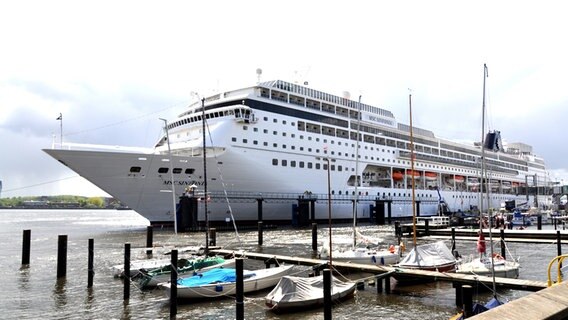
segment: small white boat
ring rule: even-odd
[[[265,298],[265,304],[273,311],[281,311],[297,309],[310,308],[321,306],[324,304],[323,275],[307,278],[306,277],[284,276],[275,287]],[[353,296],[356,286],[356,282],[344,282],[332,276],[331,291],[331,297],[332,301],[338,301]]]
[[[492,263],[491,258],[487,257],[479,258],[471,258],[468,260],[459,262],[456,266],[456,273],[467,274],[471,274],[485,276],[492,276],[492,269],[491,267]],[[514,279],[518,278],[520,265],[517,261],[511,260],[505,260],[500,254],[494,254],[493,262],[495,277],[510,278]]]
[[[389,249],[378,249],[362,247],[351,248],[342,250],[343,249],[337,249],[332,251],[332,259],[336,261],[349,262],[354,263],[376,265],[390,265],[398,263],[400,260],[400,255],[398,251],[398,248],[392,245]],[[329,259],[329,245],[323,245],[319,255],[320,259]]]
[[[227,268],[217,268],[186,278],[178,279],[177,288],[177,298],[182,299],[213,298],[236,294],[236,273],[235,269]],[[293,265],[286,265],[273,268],[254,270],[247,270],[243,271],[243,281],[244,293],[248,293],[265,289],[275,286],[283,276],[289,275],[292,271]],[[158,287],[164,289],[169,298],[171,295],[171,283],[158,283]]]

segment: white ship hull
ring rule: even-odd
[[[200,104],[194,106],[169,125],[170,154],[164,137],[153,149],[137,152],[115,147],[76,148],[70,144],[44,151],[152,222],[173,222],[170,156],[176,197],[180,197],[188,186],[196,185],[198,194],[204,190],[204,167],[207,171],[208,208],[210,221],[228,221],[232,215],[237,222],[255,221],[259,218],[257,199],[262,198],[262,219],[266,221],[291,222],[296,214],[294,209],[299,197],[316,197],[314,219],[328,220],[328,174],[326,158],[331,159],[329,186],[332,202],[332,219],[352,220],[355,189],[359,193],[358,218],[369,218],[376,199],[390,200],[391,217],[412,216],[410,179],[401,173],[409,169],[410,164],[405,144],[394,134],[405,134],[394,124],[386,125],[370,124],[371,115],[365,122],[374,130],[385,132],[373,135],[362,134],[359,151],[359,164],[355,160],[355,141],[351,138],[357,131],[348,129],[353,127],[353,120],[339,118],[339,105],[334,118],[324,119],[328,113],[322,111],[325,105],[321,104],[319,112],[307,107],[307,97],[303,107],[271,98],[267,88],[260,86],[223,94],[206,104],[208,129],[206,158],[207,164],[203,165],[201,119]],[[452,211],[468,211],[473,206],[479,206],[479,183],[468,182],[479,173],[475,166],[475,148],[456,145],[456,149],[466,152],[459,161],[451,160],[451,156],[459,158],[458,152],[450,152],[442,147],[446,142],[430,136],[430,145],[438,144],[438,148],[418,145],[418,157],[421,150],[428,154],[416,160],[416,198],[419,202],[420,215],[433,215],[437,213],[441,196]],[[531,166],[520,165],[514,170],[506,169],[492,180],[509,188],[492,188],[491,203],[481,206],[499,208],[503,202],[511,200],[533,203],[536,196],[520,194],[514,185],[523,185],[527,176],[538,175],[541,181],[546,173],[544,167],[532,170]],[[204,204],[199,202],[198,219],[204,221]],[[321,117],[322,123],[337,122],[335,127],[316,124]],[[355,170],[356,166],[361,184],[355,188]],[[394,118],[386,117],[383,110],[376,118],[382,117],[394,123]],[[538,196],[539,203],[543,203],[547,197]],[[525,164],[529,160],[516,160],[520,164]],[[322,100],[332,97],[318,95]],[[395,138],[384,138],[387,133]]]

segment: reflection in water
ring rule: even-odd
[[[60,309],[64,308],[67,304],[66,285],[66,279],[67,278],[63,277],[62,278],[58,278],[54,287],[53,296],[54,301],[56,309]]]
[[[88,288],[87,289],[87,295],[85,301],[85,306],[86,310],[91,310],[94,306],[95,299],[94,292],[94,291],[92,287]]]
[[[131,308],[129,302],[129,300],[124,300],[123,303],[123,309],[121,317],[122,320],[127,320],[131,319]]]

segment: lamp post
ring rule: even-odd
[[[171,181],[172,191],[173,216],[174,222],[174,231],[177,235],[177,220],[176,207],[175,188],[173,172],[173,167],[171,155],[170,142],[169,137],[168,124],[166,119],[160,118],[160,120],[164,121],[165,130],[168,149],[169,163],[169,167]]]

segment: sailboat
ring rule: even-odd
[[[493,252],[491,208],[489,208],[489,193],[491,189],[490,182],[485,165],[485,148],[497,151],[500,138],[498,132],[496,136],[488,136],[492,139],[485,139],[485,89],[486,79],[488,76],[488,72],[486,64],[484,64],[483,96],[482,109],[481,149],[481,182],[486,184],[486,193],[490,242],[490,257],[483,257],[485,249],[483,230],[483,220],[482,216],[483,210],[483,203],[482,188],[480,188],[480,223],[478,247],[481,243],[483,247],[480,251],[480,257],[467,262],[463,262],[458,264],[456,272],[463,273],[473,273],[479,275],[493,276],[492,286],[493,298],[487,303],[479,308],[474,307],[473,314],[477,314],[498,306],[504,304],[497,299],[495,277],[517,278],[519,274],[519,270],[520,264],[516,261],[509,261],[497,254]],[[464,319],[463,313],[451,318],[453,319]]]
[[[416,234],[416,230],[415,185],[414,175],[412,175],[411,183],[412,185],[412,206],[413,228],[413,249],[395,266],[401,269],[401,274],[406,269],[416,269],[429,271],[448,272],[455,270],[456,260],[453,254],[443,241],[427,244],[417,245]],[[412,95],[409,93],[410,125],[409,123],[410,131],[411,171],[414,171],[414,148],[413,137],[412,114]],[[394,276],[400,284],[415,282],[416,279],[411,279],[404,276],[397,277],[396,274]]]
[[[471,256],[468,260],[463,260],[458,264],[456,272],[460,273],[481,275],[497,277],[518,278],[520,265],[516,260],[508,260],[504,257],[493,252],[492,229],[491,208],[489,208],[489,199],[488,204],[490,246],[490,257],[484,256],[485,248],[482,244],[483,252],[479,257],[475,258]],[[485,165],[485,149],[489,149],[495,151],[499,150],[500,138],[499,131],[489,132],[485,138],[485,79],[487,76],[487,68],[484,64],[484,87],[482,110],[482,115],[481,158],[481,181],[485,181],[486,185],[486,198],[488,199],[491,188],[489,184],[492,180],[488,177]],[[479,241],[485,241],[483,233],[482,219],[480,219]],[[483,195],[480,198],[480,212],[482,212],[483,204]]]
[[[358,122],[357,129],[357,133],[355,159],[356,159],[355,168],[356,176],[354,190],[355,195],[353,205],[352,244],[350,248],[337,248],[331,252],[331,256],[335,259],[339,261],[349,262],[362,264],[381,265],[390,265],[398,263],[400,259],[399,247],[394,245],[382,248],[378,247],[378,243],[374,243],[366,238],[357,231],[357,214],[358,198],[359,194],[357,189],[360,182],[359,175],[359,145],[360,127]],[[320,259],[326,259],[330,254],[330,242],[323,244],[319,254]],[[359,96],[359,108],[358,121],[360,118],[361,96]],[[361,242],[364,246],[360,246]]]

